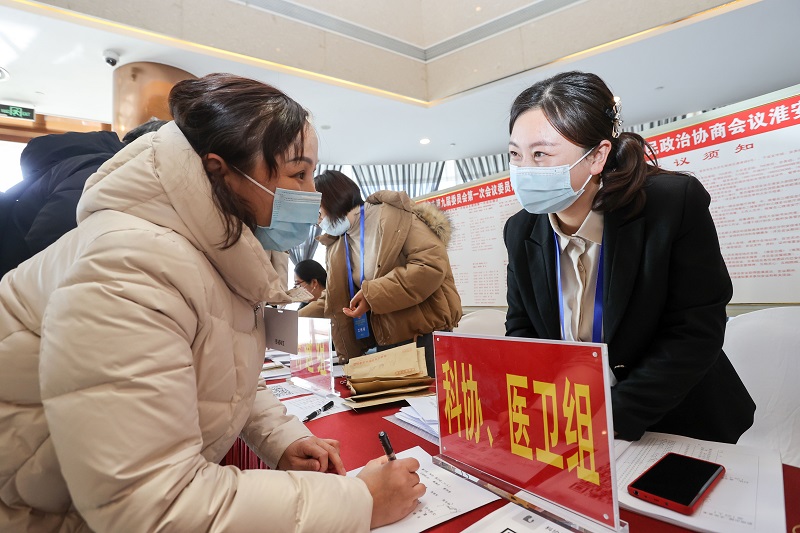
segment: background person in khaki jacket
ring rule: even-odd
[[[328,170],[315,178],[316,189],[321,193],[320,225],[325,233],[318,240],[326,246],[328,279],[324,304],[324,316],[332,320],[332,335],[340,360],[363,355],[369,348],[376,347],[380,350],[417,340],[417,346],[425,346],[429,373],[433,376],[432,332],[436,330],[450,330],[458,324],[462,314],[460,298],[456,289],[446,248],[451,232],[450,223],[444,214],[431,203],[414,203],[405,192],[379,191],[363,201],[358,185],[340,171]],[[362,339],[356,334],[354,321],[364,317],[369,326]],[[361,226],[362,213],[364,218],[363,249]],[[349,255],[350,269],[346,264]]]
[[[175,121],[125,147],[88,179],[77,209],[78,227],[0,280],[0,502],[0,531],[333,531],[350,533],[396,521],[410,512],[424,493],[414,460],[374,460],[355,479],[323,472],[344,473],[336,441],[315,438],[296,417],[290,416],[259,379],[266,345],[260,306],[291,301],[270,259],[302,240],[318,217],[319,195],[313,191],[313,173],[317,160],[317,139],[304,108],[276,89],[256,81],[221,73],[177,83],[170,95],[170,109]],[[239,434],[273,470],[243,470],[218,464]],[[288,222],[275,195],[292,210]]]

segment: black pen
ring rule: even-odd
[[[328,402],[322,406],[322,407],[306,416],[303,420],[303,422],[307,422],[313,419],[324,412],[332,408],[334,404],[333,400]]]
[[[379,434],[379,438],[382,446],[386,455],[390,461],[397,459],[394,452],[390,442],[387,434],[382,430]]]

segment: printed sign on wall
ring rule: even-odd
[[[506,277],[507,257],[502,234],[504,225],[508,218],[522,208],[515,197],[508,176],[426,198],[425,200],[434,203],[448,215],[453,229],[453,234],[447,249],[456,284],[463,306],[506,306],[507,281]]]
[[[767,98],[768,102],[705,120],[675,130],[657,135],[643,134],[657,154],[660,166],[665,169],[692,173],[700,180],[711,196],[710,210],[716,226],[723,255],[734,285],[733,303],[787,303],[800,302],[800,95],[800,88],[795,88],[789,97]]]

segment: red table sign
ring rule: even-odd
[[[607,358],[604,345],[496,337],[488,338],[436,332],[434,339],[442,455],[467,465],[614,530],[620,527],[615,485],[610,451],[613,447],[609,393],[604,381]]]

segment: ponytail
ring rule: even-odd
[[[639,134],[628,132],[622,132],[617,138],[611,139],[612,147],[601,175],[602,187],[596,195],[591,209],[603,212],[613,211],[628,206],[628,217],[633,217],[643,209],[646,199],[646,194],[644,188],[647,178],[657,174],[679,174],[658,168],[657,158],[651,146]]]

